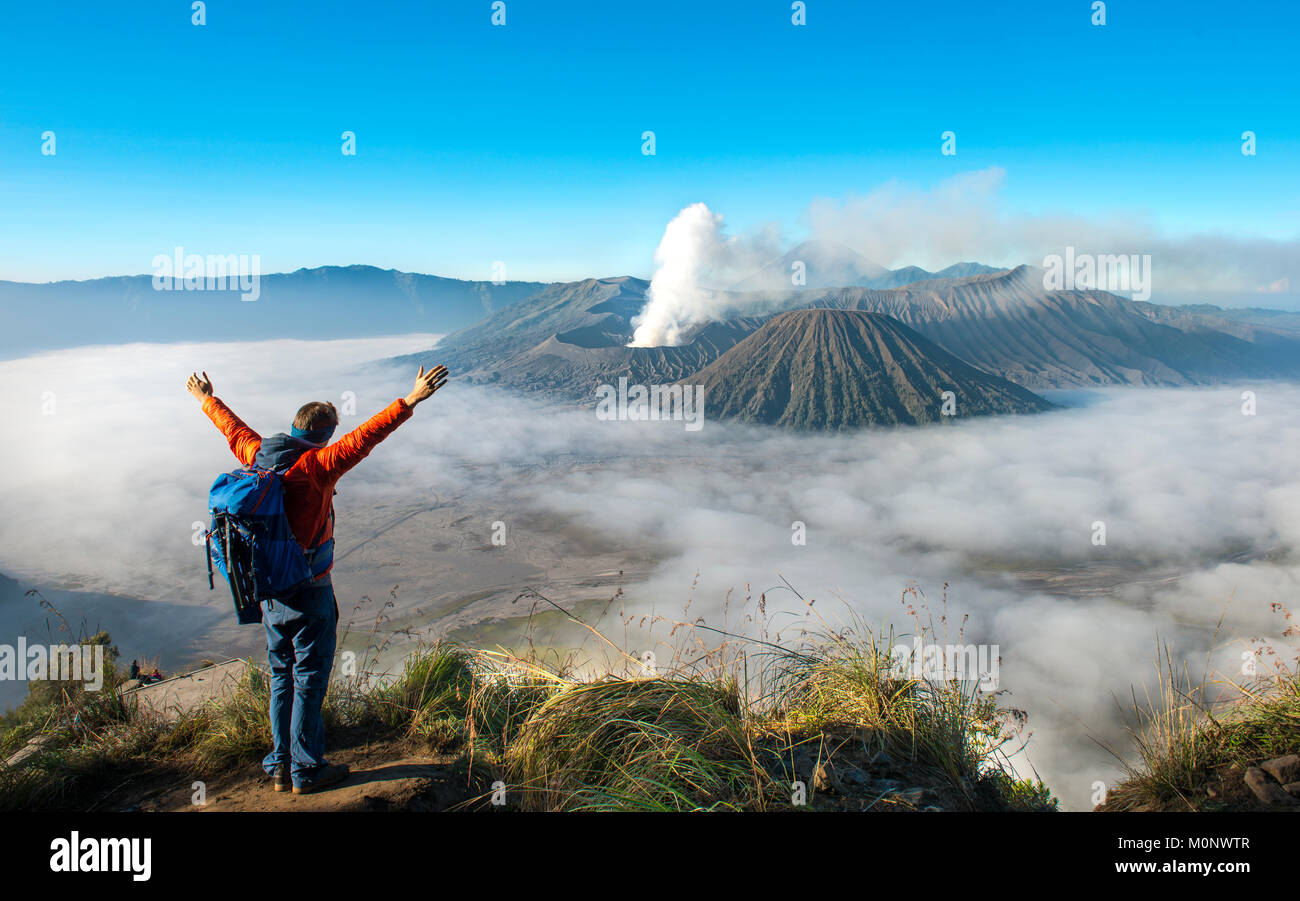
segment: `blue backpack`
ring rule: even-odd
[[[211,524],[205,535],[210,589],[214,587],[212,570],[214,566],[228,582],[233,597],[238,623],[247,624],[262,622],[260,601],[286,598],[309,586],[313,580],[313,568],[293,533],[285,512],[281,474],[271,469],[251,466],[220,475],[215,481],[209,493]]]

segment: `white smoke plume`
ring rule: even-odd
[[[891,181],[865,194],[813,199],[804,215],[813,240],[832,247],[842,246],[884,267],[917,265],[933,271],[963,260],[997,266],[1044,265],[1044,257],[1074,248],[1077,254],[1149,254],[1152,261],[1152,300],[1158,303],[1214,302],[1226,306],[1262,305],[1280,309],[1300,308],[1300,300],[1290,286],[1300,283],[1300,238],[1285,240],[1216,234],[1173,236],[1164,232],[1144,213],[1128,211],[1097,219],[1066,213],[1021,214],[1005,210],[1001,199],[1008,173],[998,167],[955,175],[928,189]],[[700,202],[685,208],[669,223],[654,256],[656,268],[643,310],[635,320],[633,347],[683,343],[690,327],[734,315],[742,298],[712,289],[742,285],[743,290],[789,288],[788,274],[770,266],[783,253],[777,226],[767,225],[757,236],[727,236],[723,217]]]
[[[654,255],[656,270],[647,293],[647,304],[633,322],[635,333],[630,346],[641,347],[681,344],[691,326],[725,317],[734,300],[714,287],[732,283],[780,253],[778,235],[770,228],[752,236],[727,236],[722,216],[710,210],[706,204],[697,202],[681,210],[668,225]]]

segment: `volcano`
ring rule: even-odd
[[[818,309],[778,314],[688,380],[704,387],[706,416],[804,430],[835,430],[922,423],[984,415],[1032,413],[1050,409],[1054,405],[1028,390],[966,363],[889,315],[859,311]]]

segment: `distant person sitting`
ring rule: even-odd
[[[306,794],[340,782],[349,774],[347,765],[330,765],[325,758],[325,733],[321,710],[334,658],[339,614],[330,576],[334,557],[334,485],[412,414],[414,407],[434,394],[446,382],[447,368],[438,365],[426,373],[421,365],[411,393],[396,400],[336,442],[328,443],[340,421],[333,403],[311,402],[298,409],[290,434],[281,433],[262,439],[214,395],[208,375],[191,374],[186,389],[201,402],[203,411],[224,434],[234,455],[244,464],[281,472],[285,511],[294,536],[306,556],[314,580],[310,586],[287,597],[261,601],[260,611],[265,630],[271,674],[269,711],[273,748],[262,762],[275,790]]]
[[[138,661],[133,659],[130,666],[129,674],[129,678],[133,680],[139,680],[141,673],[138,663]]]

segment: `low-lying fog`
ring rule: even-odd
[[[768,590],[784,577],[833,621],[854,611],[870,623],[913,629],[899,597],[913,584],[925,591],[937,616],[945,582],[951,623],[969,614],[964,640],[999,645],[1006,702],[1029,711],[1033,736],[1021,770],[1034,766],[1070,808],[1090,806],[1094,782],[1112,780],[1118,770],[1089,735],[1124,745],[1115,702],[1152,680],[1158,642],[1168,641],[1199,675],[1214,645],[1213,667],[1236,674],[1243,640],[1278,638],[1285,624],[1269,603],[1293,604],[1299,571],[1292,551],[1300,542],[1300,385],[1267,383],[1198,390],[1117,389],[1056,394],[1069,408],[1036,417],[955,421],[938,426],[841,435],[787,434],[708,421],[699,432],[673,422],[599,421],[590,410],[566,410],[452,381],[340,484],[336,584],[344,609],[357,594],[403,584],[405,611],[431,609],[484,586],[511,596],[523,585],[547,585],[557,601],[581,577],[623,568],[639,577],[626,586],[627,605],[673,615],[693,596],[690,614],[720,625],[723,599]],[[166,637],[185,646],[247,654],[261,639],[256,630],[233,630],[227,594],[208,591],[201,552],[193,542],[212,478],[236,465],[222,438],[183,389],[190,370],[207,370],[221,398],[262,435],[285,430],[298,405],[322,398],[342,407],[345,430],[409,390],[413,373],[366,361],[428,347],[431,335],[356,341],[86,347],[0,363],[0,416],[6,424],[0,477],[0,572],[32,585],[69,587],[222,613],[221,629]],[[803,609],[788,592],[769,592],[767,608],[778,626]],[[105,622],[124,651],[146,653],[132,622]],[[26,619],[11,608],[0,619],[0,642],[12,644]],[[492,522],[506,523],[507,547],[491,547]],[[806,545],[791,543],[794,522],[806,527]],[[1254,415],[1243,414],[1243,391],[1254,391]],[[159,623],[140,609],[154,642]]]

